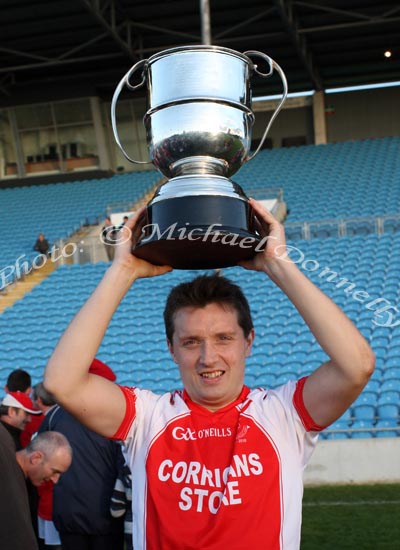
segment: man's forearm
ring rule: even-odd
[[[322,348],[336,365],[349,372],[356,371],[366,358],[373,354],[372,353],[367,342],[354,325],[333,301],[329,298],[300,271],[295,264],[286,260],[279,260],[274,273],[269,275],[288,297],[299,312]]]
[[[46,388],[55,393],[61,391],[68,393],[74,389],[77,384],[83,383],[88,374],[89,367],[97,352],[113,314],[135,279],[135,275],[127,270],[117,265],[112,265],[107,271],[99,285],[72,321],[58,343],[47,365],[44,381]]]

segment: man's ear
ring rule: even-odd
[[[173,346],[172,342],[167,338],[167,343],[168,349],[172,358],[175,363],[177,363],[174,353]]]
[[[30,462],[32,465],[36,465],[43,461],[44,457],[44,454],[40,451],[33,451],[35,452],[31,453],[29,458]]]
[[[246,357],[251,357],[252,345],[254,341],[255,335],[254,327],[250,332],[247,338],[246,339],[246,347],[247,345],[246,353]]]

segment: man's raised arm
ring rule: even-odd
[[[250,200],[259,221],[261,234],[269,237],[266,248],[252,260],[241,263],[244,268],[265,272],[282,290],[296,307],[318,342],[330,359],[313,372],[306,381],[303,392],[304,404],[316,424],[323,426],[328,425],[340,417],[360,393],[368,381],[374,369],[375,358],[370,346],[355,326],[336,304],[308,279],[285,254],[285,237],[283,227],[268,211],[255,201]]]
[[[117,385],[94,374],[89,374],[89,367],[97,352],[110,321],[120,302],[136,279],[161,275],[171,270],[169,266],[155,266],[132,255],[131,250],[132,243],[140,234],[143,212],[142,208],[127,223],[121,230],[121,236],[126,232],[125,242],[117,245],[114,261],[93,293],[72,321],[60,339],[46,367],[44,379],[45,386],[55,397],[58,403],[91,429],[105,436],[112,436],[120,425],[125,413],[125,398]],[[128,238],[132,232],[132,239]]]

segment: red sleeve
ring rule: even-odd
[[[308,377],[304,377],[297,381],[296,388],[293,397],[293,403],[299,416],[306,431],[316,431],[318,432],[323,430],[328,426],[321,426],[315,423],[306,408],[303,399],[303,391],[304,385]]]
[[[135,404],[136,402],[136,396],[134,392],[134,388],[123,386],[119,386],[124,395],[126,403],[126,410],[124,418],[120,426],[114,435],[109,439],[121,440],[125,440],[128,434],[132,424],[135,418],[136,410]]]

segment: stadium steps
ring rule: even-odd
[[[104,219],[100,223],[95,225],[83,226],[65,241],[65,245],[73,243],[77,245],[77,257],[67,259],[64,263],[68,264],[75,263],[84,263],[88,262],[93,263],[109,261],[107,256],[105,247],[100,238],[104,223]],[[154,184],[150,190],[137,199],[134,205],[130,204],[128,210],[135,210],[148,203],[153,196],[158,186],[167,180],[163,178]]]
[[[36,286],[49,276],[57,267],[56,263],[48,259],[46,263],[40,269],[32,270],[32,272],[23,279],[20,280],[10,287],[7,293],[2,293],[0,296],[0,314],[6,309],[12,306],[16,302],[20,300]]]

